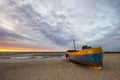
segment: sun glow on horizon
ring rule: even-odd
[[[62,50],[53,50],[43,49],[39,49],[27,48],[19,48],[7,47],[3,47],[5,48],[0,48],[0,52],[65,52]]]

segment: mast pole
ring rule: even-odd
[[[74,50],[76,50],[75,41],[76,40],[73,40]]]

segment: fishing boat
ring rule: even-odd
[[[70,59],[71,61],[86,65],[92,67],[96,68],[97,69],[103,69],[103,52],[101,47],[92,48],[92,47],[85,45],[86,46],[82,46],[82,50],[76,50],[75,43],[75,41],[73,41],[74,45],[74,49],[72,50],[67,50],[66,55],[66,57]]]

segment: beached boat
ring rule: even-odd
[[[74,44],[74,49],[72,50],[67,50],[66,54],[66,58],[67,57],[71,60],[75,62],[76,62],[86,65],[97,68],[98,69],[102,69],[103,67],[103,52],[101,47],[95,48],[89,47],[86,45],[82,47],[82,50],[76,50],[75,45],[75,41]]]

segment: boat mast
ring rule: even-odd
[[[74,49],[76,52],[75,40],[73,40]]]

